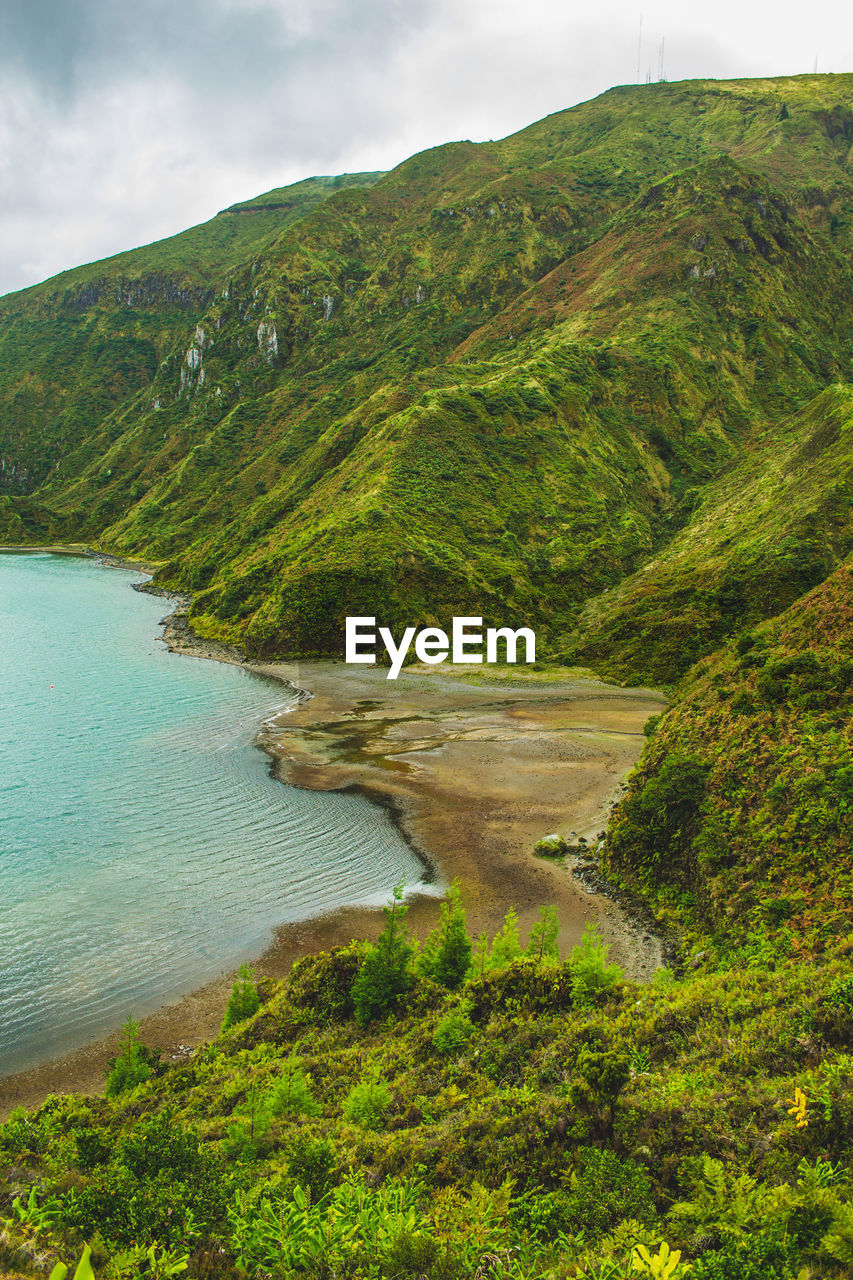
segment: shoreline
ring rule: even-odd
[[[613,898],[584,887],[582,876],[532,854],[534,841],[553,831],[593,840],[604,827],[623,778],[639,757],[644,720],[664,706],[667,699],[655,690],[613,687],[583,676],[531,678],[520,671],[490,679],[476,669],[449,675],[407,667],[396,682],[387,681],[384,668],[352,668],[333,661],[292,663],[248,661],[235,649],[198,639],[189,629],[183,600],[163,622],[163,640],[172,652],[230,663],[289,686],[296,696],[289,706],[262,726],[256,743],[269,757],[273,775],[292,785],[313,790],[355,791],[387,809],[412,849],[443,883],[459,878],[471,935],[497,932],[509,907],[515,907],[524,939],[543,904],[554,902],[561,918],[560,947],[564,956],[579,940],[585,925],[598,920],[612,956],[633,979],[648,980],[664,958],[661,940]],[[37,1107],[48,1094],[101,1092],[107,1063],[118,1052],[119,1029],[62,1056],[0,1078],[0,1120],[17,1106]],[[298,958],[361,938],[376,939],[384,922],[381,908],[343,907],[331,913],[276,928],[270,942],[253,966],[258,977],[284,978]],[[181,1061],[218,1032],[234,974],[225,973],[140,1020],[142,1040],[163,1052],[163,1061]],[[422,939],[438,921],[438,897],[416,894],[408,898],[408,924],[414,937]]]

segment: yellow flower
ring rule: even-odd
[[[795,1118],[798,1128],[808,1127],[807,1102],[806,1096],[798,1085],[795,1089],[792,1105],[788,1107],[788,1114]]]

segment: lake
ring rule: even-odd
[[[252,744],[262,722],[290,702],[289,688],[234,666],[171,654],[157,636],[169,602],[131,589],[143,576],[107,567],[94,560],[38,553],[0,557],[0,1073],[18,1070],[67,1051],[196,987],[263,949],[276,924],[302,919],[344,905],[385,902],[395,882],[414,888],[424,879],[424,868],[385,811],[359,796],[296,789],[271,778],[269,759]]]

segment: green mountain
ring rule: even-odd
[[[45,483],[72,450],[118,408],[151,383],[160,362],[202,316],[231,272],[268,246],[285,230],[340,189],[375,182],[381,173],[312,178],[222,211],[211,221],[163,241],[63,273],[40,285],[0,298],[0,494],[32,493]]]
[[[705,661],[697,663],[679,685],[674,705],[651,731],[647,749],[611,824],[604,858],[611,872],[641,891],[682,927],[713,936],[724,951],[751,938],[761,944],[814,954],[834,949],[853,932],[853,745],[850,732],[853,691],[853,558],[849,557],[826,580],[773,619],[745,631]]]
[[[475,612],[491,622],[532,621],[555,651],[588,654],[613,668],[677,674],[678,663],[643,663],[619,650],[619,603],[583,606],[662,554],[714,500],[731,468],[756,466],[771,434],[822,392],[849,377],[853,348],[850,209],[853,75],[621,87],[494,144],[455,143],[424,152],[371,184],[352,185],[280,215],[281,191],[144,252],[135,269],[185,281],[180,300],[132,310],[123,284],[130,254],[13,297],[0,331],[0,443],[8,490],[0,508],[0,534],[7,540],[73,539],[157,561],[161,584],[192,591],[195,630],[262,653],[341,652],[344,614],[373,612],[393,626]],[[792,592],[829,572],[844,548],[841,533],[830,547],[791,553]],[[802,497],[818,524],[831,488],[818,463],[808,474],[820,491]],[[812,542],[792,514],[791,544]],[[719,620],[705,628],[712,646],[729,625]]]

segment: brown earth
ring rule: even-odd
[[[613,957],[633,979],[648,979],[661,962],[660,942],[612,900],[586,891],[567,868],[533,856],[534,842],[552,832],[596,839],[623,779],[640,754],[644,720],[662,709],[665,699],[650,689],[621,689],[573,671],[536,673],[520,668],[461,669],[405,668],[396,682],[380,667],[354,667],[332,662],[245,663],[251,670],[289,682],[295,689],[290,706],[264,727],[259,743],[274,759],[276,773],[291,784],[321,790],[354,787],[393,808],[404,834],[445,884],[458,876],[472,934],[497,931],[508,908],[517,908],[523,938],[545,903],[555,903],[561,923],[560,942],[564,954],[578,942],[587,923],[598,922]],[[58,1059],[0,1079],[0,1117],[17,1105],[36,1106],[50,1093],[101,1091],[108,1062],[118,1052],[118,1031]],[[170,1058],[181,1058],[217,1032],[233,975],[223,976],[142,1020],[142,1039]],[[380,910],[343,909],[333,914],[281,928],[254,968],[258,974],[282,978],[298,957],[361,937],[375,938],[383,924]],[[171,648],[192,656],[239,662],[241,655],[192,637],[179,611],[167,625],[165,637]],[[411,900],[408,921],[415,936],[424,937],[437,919],[437,898],[422,895]]]

